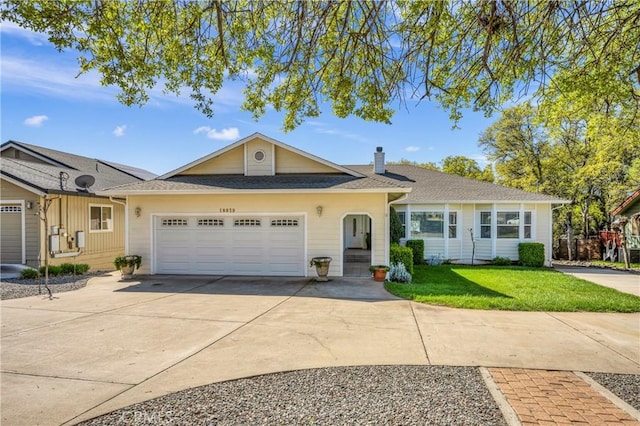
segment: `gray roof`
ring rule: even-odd
[[[116,194],[158,192],[214,192],[264,190],[262,191],[275,190],[382,190],[392,192],[405,192],[408,188],[400,183],[374,177],[357,177],[349,175],[336,173],[337,174],[286,174],[271,176],[217,175],[180,175],[165,179],[156,179],[148,181],[128,184],[110,188],[107,192]]]
[[[11,178],[41,192],[50,193],[60,193],[92,194],[106,188],[127,183],[140,181],[140,178],[99,160],[80,156],[24,143],[10,141],[2,145],[3,148],[9,144],[29,154],[36,154],[41,157],[45,157],[50,164],[45,164],[6,157],[2,157],[0,163],[0,171],[3,177]],[[95,178],[95,182],[88,191],[75,185],[75,179],[82,175],[90,175]]]
[[[386,165],[386,173],[382,175],[375,175],[372,164],[365,166],[345,166],[366,175],[373,176],[413,188],[406,199],[401,202],[411,204],[441,202],[537,202],[564,203],[568,201],[566,200],[540,193],[534,193],[467,178],[410,165]]]

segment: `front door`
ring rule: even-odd
[[[366,248],[365,244],[364,221],[365,216],[359,215],[351,215],[346,217],[345,222],[345,240],[346,248]]]

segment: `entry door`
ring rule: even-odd
[[[365,247],[365,243],[364,224],[364,216],[360,215],[355,215],[351,216],[347,216],[345,220],[345,232],[346,248],[358,248],[360,249]]]

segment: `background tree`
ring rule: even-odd
[[[390,223],[390,242],[393,244],[400,244],[400,239],[405,237],[403,231],[403,227],[400,219],[396,211],[393,207],[390,207],[389,215]]]
[[[478,164],[475,160],[462,156],[447,156],[442,161],[442,170],[443,172],[482,181],[493,182],[494,178],[493,171],[489,164],[484,170],[480,168]]]
[[[228,79],[246,79],[244,108],[259,118],[269,106],[285,112],[284,127],[291,130],[305,118],[319,115],[321,102],[329,102],[338,117],[354,115],[367,120],[390,122],[395,108],[409,100],[433,99],[447,109],[455,123],[461,116],[461,109],[470,107],[491,114],[507,100],[527,95],[542,102],[552,88],[565,86],[558,76],[570,77],[572,93],[604,98],[610,94],[610,82],[615,80],[617,103],[633,104],[637,112],[640,99],[640,25],[640,3],[635,0],[610,0],[586,2],[513,1],[509,0],[449,1],[360,0],[336,2],[270,0],[191,1],[187,0],[92,1],[6,0],[0,4],[1,19],[47,34],[56,47],[78,51],[81,73],[96,69],[102,76],[102,84],[120,87],[119,100],[128,105],[146,103],[150,89],[161,83],[171,93],[189,92],[199,110],[210,116],[214,110],[212,97]]]

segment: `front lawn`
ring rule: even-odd
[[[385,283],[385,287],[392,294],[419,302],[461,308],[524,311],[546,311],[567,312],[580,311],[603,312],[640,312],[640,297],[624,293],[564,274],[550,269],[509,266],[488,266],[443,265],[439,266],[415,266],[412,284]]]

